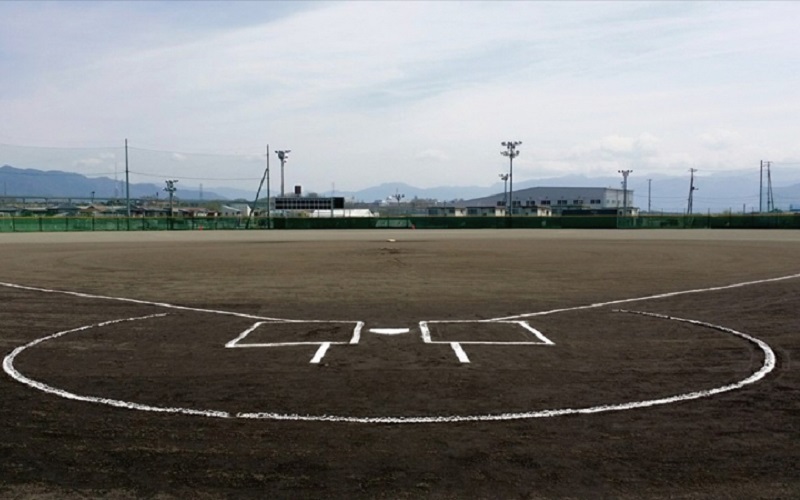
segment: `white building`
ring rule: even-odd
[[[622,209],[625,203],[629,207],[634,207],[634,198],[632,189],[627,191],[627,198],[623,189],[587,187],[536,187],[513,192],[513,196],[515,205],[529,205],[548,206],[555,211],[560,211],[564,209]]]
[[[238,216],[249,217],[251,212],[250,206],[246,204],[235,204],[230,206],[224,204],[220,209],[220,215],[226,217],[234,217]]]
[[[348,217],[352,218],[357,217],[376,217],[376,215],[368,209],[335,209],[331,210],[314,210],[310,213],[310,217],[315,218],[330,218],[332,217],[337,218]]]
[[[513,200],[514,214],[523,214],[523,207],[547,207],[551,209],[553,214],[561,214],[564,210],[574,211],[578,210],[595,211],[617,211],[626,206],[629,212],[635,212],[634,206],[634,195],[632,190],[627,190],[627,197],[624,190],[613,188],[589,187],[535,187],[513,191]],[[503,205],[505,195],[500,192],[499,194],[477,200],[468,201],[469,205],[492,206]]]

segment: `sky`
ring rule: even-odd
[[[0,6],[0,163],[19,167],[69,170],[88,175],[108,174],[122,168],[124,139],[131,145],[131,169],[145,182],[174,177],[189,182],[247,188],[263,174],[266,150],[290,149],[285,182],[322,192],[332,188],[353,191],[386,182],[404,182],[418,187],[494,185],[510,166],[501,154],[503,141],[522,141],[513,169],[514,182],[574,174],[605,177],[629,168],[635,176],[687,176],[691,167],[700,174],[758,169],[760,160],[771,160],[776,180],[782,169],[800,172],[800,2],[388,2],[3,2]],[[279,163],[271,154],[271,179],[276,182]]]

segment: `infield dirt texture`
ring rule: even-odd
[[[0,347],[4,361],[0,389],[0,498],[216,498],[221,497],[424,498],[787,498],[800,496],[800,292],[800,231],[622,231],[496,230],[462,231],[297,231],[23,234],[0,234]]]

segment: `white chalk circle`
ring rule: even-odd
[[[3,359],[3,369],[12,378],[32,388],[68,399],[134,410],[222,418],[358,423],[369,424],[397,424],[502,421],[621,411],[662,405],[703,398],[745,387],[762,379],[776,367],[776,357],[769,345],[761,340],[744,333],[722,326],[700,321],[650,313],[631,311],[620,311],[667,320],[681,322],[708,328],[739,337],[757,346],[763,353],[764,361],[761,367],[749,376],[739,381],[712,389],[690,392],[662,398],[579,408],[562,408],[523,412],[470,415],[416,416],[387,416],[357,417],[342,415],[312,415],[277,413],[268,411],[233,413],[219,410],[156,406],[108,398],[81,395],[51,386],[26,376],[18,371],[14,365],[15,358],[24,351],[42,343],[71,334],[125,322],[141,321],[166,315],[161,314],[113,320],[63,331],[38,339],[16,348]]]

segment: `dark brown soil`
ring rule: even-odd
[[[5,368],[60,392],[61,396],[29,386],[4,373],[0,379],[0,498],[158,497],[512,498],[593,497],[763,498],[800,497],[800,373],[791,363],[800,353],[800,277],[762,282],[800,273],[800,236],[790,232],[658,232],[456,231],[271,232],[189,234],[0,236],[0,350],[3,356],[32,341],[72,329],[77,330],[31,346],[6,363]],[[713,328],[619,311],[644,311],[706,322],[748,334],[767,343],[777,356],[776,368],[754,384],[712,396],[643,408],[543,417],[545,410],[583,409],[666,398],[738,383],[763,367],[766,354],[753,342]],[[690,290],[702,291],[540,315],[534,313]],[[146,411],[65,398],[66,393],[172,411]],[[517,322],[479,322],[504,318],[527,322],[555,344],[547,345]],[[435,423],[379,423],[380,419],[435,419]],[[386,335],[369,331],[376,328],[409,328],[409,333]],[[323,342],[333,342],[319,363],[310,363]],[[181,414],[181,409],[219,412],[219,417]],[[419,322],[427,322],[434,343],[424,343]],[[461,363],[451,343],[458,342],[471,362]],[[252,327],[235,349],[224,345]],[[281,419],[247,419],[240,416],[267,413]],[[358,323],[363,322],[358,343],[350,343]],[[251,344],[298,343],[302,345],[255,347]],[[508,414],[519,418],[496,421],[487,419]]]

